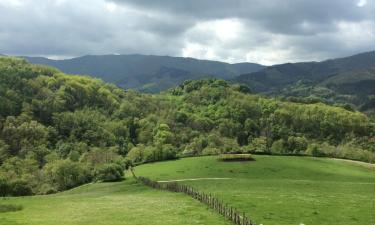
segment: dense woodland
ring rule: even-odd
[[[289,102],[253,94],[246,86],[230,84],[222,80],[212,79],[185,82],[181,85],[160,94],[142,94],[131,90],[127,91],[97,79],[82,76],[68,75],[49,67],[28,64],[25,60],[5,57],[0,57],[0,195],[19,195],[46,194],[64,190],[92,181],[111,181],[121,179],[126,168],[134,164],[175,158],[185,156],[215,154],[229,152],[247,152],[263,154],[290,154],[335,157],[371,162],[375,162],[375,128],[374,121],[361,112],[319,103],[303,103]]]

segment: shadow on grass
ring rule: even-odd
[[[23,209],[23,206],[19,205],[7,204],[0,204],[0,213],[10,212],[19,211]]]

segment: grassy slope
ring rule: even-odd
[[[320,158],[296,157],[256,156],[256,162],[218,162],[215,157],[188,158],[180,160],[142,165],[136,169],[137,174],[160,180],[207,177],[231,177],[231,180],[209,180],[189,181],[185,182],[207,192],[213,193],[231,205],[244,211],[258,223],[262,223],[266,225],[290,225],[303,223],[307,225],[327,225],[338,224],[343,225],[366,224],[375,224],[375,166],[367,166],[345,161]]]
[[[0,204],[20,204],[25,208],[21,211],[4,213],[0,213],[0,225],[58,225],[62,224],[67,225],[84,225],[88,224],[103,225],[159,225],[180,224],[184,225],[191,224],[215,224],[222,225],[226,224],[224,219],[198,202],[182,194],[171,193],[154,190],[136,183],[131,179],[124,182],[116,183],[102,183],[86,185],[72,190],[55,195],[0,199]]]

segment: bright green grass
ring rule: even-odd
[[[188,158],[179,160],[142,165],[136,168],[136,173],[156,180],[168,180],[190,178],[206,178],[211,177],[234,178],[229,180],[207,180],[185,181],[184,182],[206,192],[212,193],[239,210],[244,211],[259,224],[270,225],[298,225],[302,223],[308,225],[342,225],[375,224],[375,166],[339,160],[321,158],[276,156],[254,156],[257,161],[245,162],[218,162],[215,157]]]
[[[54,195],[0,199],[0,204],[14,204],[23,206],[22,211],[12,212],[0,213],[0,224],[5,225],[115,225],[191,225],[214,224],[222,225],[226,224],[225,220],[213,211],[207,208],[199,202],[181,193],[172,193],[155,190],[136,183],[131,179],[124,182],[114,183],[103,183],[91,184],[80,187],[73,190]]]

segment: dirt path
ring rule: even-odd
[[[188,179],[182,179],[172,180],[156,181],[160,183],[173,182],[189,181],[207,180],[224,180],[233,179],[231,178],[192,178]]]
[[[353,164],[355,164],[370,168],[375,168],[375,164],[363,162],[362,161],[358,161],[346,159],[332,158],[334,160],[341,161]]]

